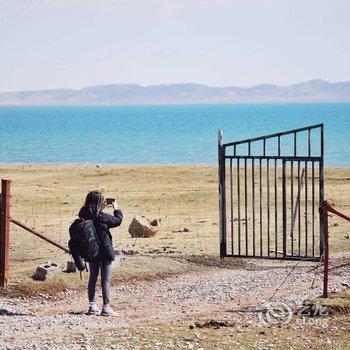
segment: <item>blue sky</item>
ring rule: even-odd
[[[260,83],[288,84],[318,78],[334,81],[350,81],[350,1],[346,0],[241,0],[21,0],[0,0],[0,91],[55,88],[80,88],[86,86],[113,83],[136,83],[145,85],[186,82],[200,83],[216,86],[238,85],[249,86]]]

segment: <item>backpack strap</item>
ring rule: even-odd
[[[101,242],[100,241],[98,236],[97,231],[95,224],[95,220],[93,219],[91,219],[94,227],[94,231],[95,237],[99,245],[100,245]]]

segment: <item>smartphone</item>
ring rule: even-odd
[[[113,203],[114,201],[115,203],[115,199],[113,198],[106,198],[106,204],[109,205]]]

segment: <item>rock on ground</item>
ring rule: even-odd
[[[56,275],[61,271],[60,267],[58,264],[51,262],[47,262],[39,265],[38,266],[36,270],[35,279],[38,280],[43,281]]]
[[[154,236],[158,231],[160,229],[160,225],[161,223],[159,219],[154,219],[154,220],[150,222],[145,216],[135,215],[130,225],[128,230],[132,237],[145,237],[145,238]]]

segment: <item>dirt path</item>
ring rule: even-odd
[[[150,281],[141,281],[122,283],[112,288],[112,304],[121,316],[116,318],[88,317],[83,314],[87,307],[86,297],[85,293],[68,291],[50,298],[46,296],[39,296],[34,299],[0,299],[0,348],[15,349],[23,348],[42,349],[76,349],[89,348],[90,339],[99,332],[145,325],[195,321],[199,317],[212,317],[219,314],[221,318],[238,316],[234,311],[241,309],[261,306],[266,303],[292,269],[296,263],[246,260],[242,266],[234,268],[203,267],[202,273],[188,274]],[[316,263],[301,263],[278,291],[273,299],[288,302],[300,302],[308,298],[321,295],[322,273],[321,268],[314,269]],[[330,279],[332,288],[339,289],[350,283],[350,274],[349,255],[333,258]]]

